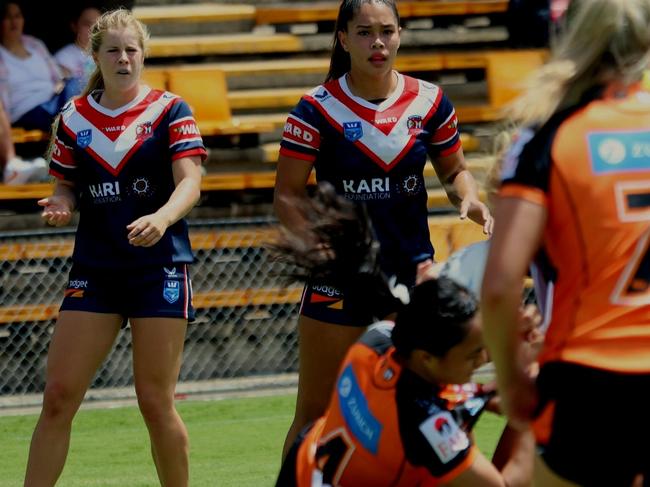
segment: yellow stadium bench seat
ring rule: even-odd
[[[498,14],[506,12],[508,5],[508,0],[437,0],[431,1],[422,0],[418,1],[403,1],[398,3],[399,14],[403,18],[432,17],[446,15],[460,16]],[[312,23],[326,21],[335,21],[338,13],[339,4],[335,2],[318,1],[309,3],[288,3],[276,5],[261,5],[256,8],[255,18],[257,25],[276,24]]]
[[[262,121],[250,121],[233,119],[227,95],[228,91],[224,73],[217,69],[203,69],[187,66],[177,69],[171,69],[167,71],[167,83],[169,91],[181,96],[191,107],[202,135],[228,135],[265,132],[273,130],[273,125]]]
[[[142,74],[142,82],[152,88],[161,90],[166,91],[168,88],[168,84],[167,80],[168,76],[166,67],[164,69],[153,67],[149,67],[144,70]]]
[[[136,6],[133,11],[136,17],[145,24],[170,23],[231,22],[229,21],[255,20],[255,7],[248,5],[228,5],[212,3],[205,3],[207,4],[183,5]]]
[[[484,69],[488,88],[486,104],[470,105],[456,104],[459,120],[464,123],[490,122],[500,120],[503,114],[503,108],[522,91],[529,75],[544,62],[548,54],[546,50],[505,50],[468,53],[439,53],[427,56],[422,55],[404,56],[402,60],[398,59],[398,69],[405,71],[432,71],[478,69]],[[273,88],[234,90],[228,92],[228,100],[231,110],[252,111],[257,110],[286,109],[291,107],[312,87],[293,87],[291,88]],[[275,62],[267,62],[259,66],[258,72],[274,73],[278,74],[284,72],[294,73],[316,72],[321,69],[325,72],[328,64],[324,61],[307,60],[294,62],[285,66]],[[253,64],[238,66],[233,63],[229,65],[221,64],[223,72],[229,74],[253,74]],[[283,117],[275,117],[274,124],[284,123]],[[269,119],[274,115],[264,114],[263,117]]]
[[[18,144],[34,142],[40,142],[48,140],[49,134],[45,132],[38,130],[27,130],[20,128],[16,127],[11,129],[11,134],[12,140],[14,144]]]
[[[148,56],[153,58],[217,55],[225,55],[300,52],[304,49],[300,37],[289,34],[257,34],[245,33],[243,34],[214,35],[174,36],[157,36],[150,39],[148,46]]]

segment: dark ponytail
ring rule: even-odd
[[[469,329],[469,322],[478,310],[477,300],[473,294],[461,285],[446,277],[441,277],[421,282],[412,290],[409,303],[398,312],[392,334],[393,343],[396,349],[402,356],[408,357],[414,349],[424,350],[438,357],[443,357],[450,349],[464,340]]]
[[[415,348],[425,350],[436,356],[443,356],[452,347],[463,341],[469,328],[468,322],[478,310],[477,300],[470,291],[448,278],[442,277],[420,283],[412,291],[407,305],[393,295],[391,286],[379,266],[380,246],[375,237],[365,206],[354,203],[337,194],[330,183],[320,183],[312,199],[297,199],[294,203],[306,223],[299,236],[284,229],[276,244],[269,246],[274,256],[292,267],[284,274],[291,280],[310,280],[323,281],[343,291],[346,310],[361,325],[367,325],[397,310],[397,316],[393,333],[393,341],[399,353],[407,357]]]
[[[380,244],[375,237],[365,206],[354,203],[336,194],[334,187],[328,183],[320,183],[312,199],[305,200],[299,199],[293,202],[306,223],[299,236],[284,229],[277,242],[269,247],[276,259],[291,265],[284,274],[290,281],[302,281],[313,280],[326,283],[344,291],[346,311],[361,325],[367,325],[395,310],[400,304],[390,291],[390,287],[379,265]]]
[[[326,82],[339,78],[349,71],[351,67],[350,55],[343,48],[338,37],[338,32],[347,32],[348,28],[348,24],[364,3],[382,3],[388,6],[393,10],[396,19],[396,23],[399,27],[400,22],[400,18],[395,0],[343,0],[340,6],[335,26],[332,47],[330,65],[328,73],[325,79]]]
[[[391,285],[379,266],[380,246],[375,237],[365,206],[354,203],[338,195],[330,183],[320,183],[312,199],[294,201],[306,223],[299,236],[283,229],[278,240],[270,249],[277,259],[291,265],[285,275],[290,281],[311,279],[329,284],[343,291],[345,310],[361,325],[367,325],[397,310],[393,341],[399,353],[407,358],[416,347],[437,356],[444,356],[451,347],[463,341],[469,328],[468,322],[476,313],[478,306],[475,296],[464,287],[448,278],[442,277],[419,284],[411,291],[408,305],[393,296]]]

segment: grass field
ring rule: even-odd
[[[191,483],[193,487],[214,486],[261,487],[274,485],[283,440],[290,421],[294,403],[294,396],[277,396],[205,402],[179,402],[178,408],[189,430],[191,446]],[[149,487],[158,485],[150,455],[147,432],[136,407],[81,411],[75,419],[68,462],[58,485],[65,487],[113,486],[128,487]],[[9,416],[0,418],[0,487],[19,487],[22,482],[30,438],[37,416]],[[486,413],[476,427],[476,439],[482,451],[491,456],[503,425],[502,419]]]

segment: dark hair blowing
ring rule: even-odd
[[[400,19],[397,5],[395,0],[343,0],[340,6],[335,26],[329,72],[326,77],[325,82],[337,79],[349,71],[351,67],[350,55],[343,48],[338,37],[338,32],[347,32],[348,27],[348,23],[352,20],[363,4],[372,3],[379,3],[384,4],[391,8],[395,16],[397,27],[400,23]]]
[[[396,349],[402,356],[408,357],[414,349],[424,350],[437,357],[443,357],[450,349],[463,341],[469,330],[469,320],[476,314],[478,307],[477,299],[465,288],[449,278],[439,277],[440,278],[425,281],[414,287],[410,296],[410,302],[398,312],[392,334],[393,343]]]
[[[405,305],[392,295],[389,283],[379,267],[380,246],[375,238],[365,207],[354,203],[338,195],[329,183],[321,183],[312,199],[307,201],[297,200],[295,204],[306,221],[306,232],[299,235],[283,231],[277,243],[269,247],[276,257],[292,266],[285,274],[291,279],[305,280],[312,279],[321,280],[341,289],[346,297],[343,303],[353,303],[354,307],[345,309],[361,324],[367,324],[397,309],[398,313],[393,331],[393,342],[399,353],[407,358],[414,349],[422,349],[436,356],[444,356],[449,349],[463,341],[468,331],[468,321],[476,314],[478,307],[477,300],[469,290],[449,279],[443,277],[421,283],[412,290],[409,303]]]

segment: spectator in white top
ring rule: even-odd
[[[101,14],[100,10],[92,6],[86,6],[77,12],[75,18],[71,21],[70,26],[72,31],[75,35],[75,41],[63,47],[55,53],[54,57],[60,66],[72,74],[70,75],[80,81],[79,82],[84,87],[95,68],[95,63],[89,51],[90,37],[90,30]]]
[[[41,182],[48,179],[48,170],[46,162],[41,156],[33,160],[24,160],[16,154],[12,138],[10,122],[0,103],[0,181],[5,184],[13,185],[22,184],[29,182]]]
[[[23,34],[24,19],[20,4],[14,0],[0,2],[0,99],[9,115],[10,124],[28,129],[37,129],[49,131],[52,121],[69,98],[79,93],[82,87],[75,78],[65,80],[63,74],[54,59],[40,40]]]

